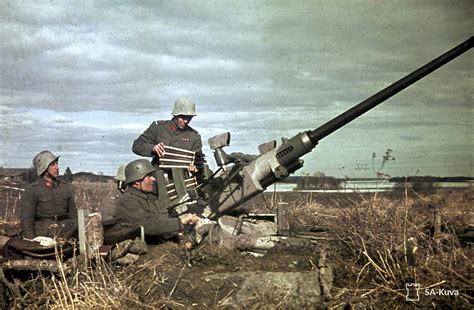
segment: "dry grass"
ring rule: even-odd
[[[405,298],[407,293],[405,283],[421,283],[420,301],[412,304],[418,306],[444,306],[469,307],[474,301],[472,289],[474,285],[472,269],[474,261],[472,250],[470,246],[461,247],[454,234],[455,228],[472,225],[472,214],[471,205],[474,194],[472,190],[466,192],[450,195],[448,200],[441,194],[424,197],[408,198],[399,201],[389,200],[375,196],[349,208],[333,208],[329,209],[317,204],[310,204],[298,210],[306,215],[304,225],[322,225],[329,228],[337,237],[343,246],[334,257],[336,264],[336,283],[339,287],[339,299],[348,300],[355,305],[359,303],[383,305],[392,308],[403,308],[408,305]],[[444,289],[458,292],[459,296],[427,296],[424,289]]]
[[[147,308],[128,283],[129,278],[123,275],[120,268],[103,260],[96,255],[92,258],[80,255],[65,263],[59,260],[57,262],[61,272],[54,275],[40,276],[32,280],[28,287],[37,286],[40,280],[42,289],[34,298],[45,301],[44,305],[48,308],[73,309],[112,308]],[[114,187],[113,183],[82,182],[74,184],[76,189],[76,208],[94,211],[99,211],[101,201],[110,189]],[[67,273],[66,266],[73,265]],[[29,291],[26,286],[24,291]]]
[[[80,183],[74,183],[75,189],[76,201],[76,205],[78,209],[84,209],[88,210],[95,211],[99,210],[101,201],[106,195],[110,190],[114,188],[114,183],[108,183],[86,182],[82,182]]]
[[[58,254],[56,262],[59,269],[58,273],[33,272],[28,279],[16,280],[14,286],[22,293],[11,300],[12,308],[34,308],[71,309],[114,308],[145,307],[138,296],[131,290],[125,279],[118,277],[115,267],[101,260],[90,259],[82,255],[74,257],[65,262],[60,259]],[[105,195],[114,185],[110,183],[80,183],[75,185],[76,189],[76,204],[79,209],[98,210],[100,202]],[[18,223],[17,207],[19,203],[19,195],[12,196],[11,191],[3,190],[1,194],[5,212],[4,218],[6,223]]]
[[[14,299],[14,308],[29,308],[33,307],[53,309],[80,309],[144,307],[138,296],[135,295],[124,279],[120,279],[107,263],[101,261],[92,265],[86,258],[79,256],[71,259],[66,263],[58,259],[57,262],[59,268],[59,272],[54,274],[45,274],[41,273],[27,281],[17,283],[21,292],[23,297]]]
[[[292,228],[327,227],[336,239],[329,244],[332,260],[335,267],[335,286],[332,299],[327,303],[329,308],[340,308],[348,306],[367,308],[443,307],[469,308],[474,301],[472,289],[474,285],[472,268],[474,264],[473,252],[470,246],[460,246],[453,233],[457,228],[473,225],[472,201],[474,201],[474,189],[463,192],[425,196],[417,195],[398,200],[390,199],[375,195],[344,206],[337,205],[325,206],[312,201],[295,201],[291,208]],[[28,280],[15,282],[21,292],[21,297],[11,300],[14,308],[59,308],[63,309],[104,308],[174,308],[184,306],[174,294],[186,258],[178,251],[178,245],[169,245],[169,253],[176,253],[172,258],[158,253],[153,261],[143,260],[132,266],[124,268],[99,260],[91,260],[76,256],[65,263],[59,260],[60,273],[55,274],[37,274]],[[96,210],[106,192],[112,188],[113,184],[82,183],[76,185],[76,199],[78,208]],[[420,302],[406,303],[406,283],[421,283]],[[442,288],[459,291],[459,296],[427,296],[423,294],[425,288]]]
[[[18,185],[12,184],[13,185],[7,184],[0,184],[0,200],[3,206],[0,208],[1,212],[0,217],[4,222],[9,222],[16,221],[18,216],[18,212],[20,200],[23,192],[23,188],[19,187]]]

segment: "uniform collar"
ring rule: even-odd
[[[178,131],[178,127],[177,126],[173,120],[171,120],[170,123],[169,127],[172,132],[175,133]]]
[[[178,127],[173,119],[172,119],[168,122],[170,122],[170,127],[169,125],[170,130],[174,133],[187,131],[190,126],[188,125],[184,128],[182,129],[178,128]]]
[[[51,179],[43,178],[43,182],[46,187],[50,189],[54,187],[55,185],[57,186],[59,182],[57,180],[53,179]]]
[[[138,196],[144,199],[148,199],[148,197],[147,193],[144,192],[131,186],[129,186],[126,191],[127,192],[131,193],[130,194]]]

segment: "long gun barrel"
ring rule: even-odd
[[[213,212],[210,216],[212,218],[229,211],[258,194],[264,191],[266,187],[284,178],[303,166],[303,161],[299,158],[313,150],[320,140],[373,108],[450,61],[472,48],[473,44],[473,36],[469,39],[387,87],[314,130],[303,132],[289,139],[284,139],[282,145],[269,150],[241,168],[230,172],[228,178],[224,179],[226,190],[214,194],[210,201],[210,205]],[[221,156],[222,151],[220,145],[228,145],[228,141],[213,148]]]
[[[314,130],[301,133],[290,139],[280,147],[281,151],[276,154],[279,162],[284,165],[293,162],[296,156],[300,157],[306,154],[314,148],[320,140],[365,113],[409,86],[462,54],[472,48],[474,37],[470,37],[469,39],[455,47],[428,63],[370,97]]]

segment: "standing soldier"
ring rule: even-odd
[[[165,146],[169,146],[194,151],[199,155],[202,155],[202,143],[201,138],[198,132],[189,126],[189,124],[194,116],[196,116],[195,105],[191,99],[183,97],[176,100],[174,107],[171,114],[173,115],[172,119],[167,121],[155,121],[135,140],[132,147],[132,151],[137,155],[149,157],[153,157],[152,164],[157,168],[159,164],[159,158],[163,156],[165,152]],[[190,165],[188,171],[193,172],[197,172],[196,165]]]
[[[53,155],[50,151],[44,150],[37,154],[32,161],[37,174],[40,178],[28,186],[22,198],[20,209],[21,225],[23,237],[31,239],[38,236],[55,237],[68,239],[77,233],[77,212],[75,204],[75,197],[74,190],[72,186],[58,179],[59,173],[58,156]]]

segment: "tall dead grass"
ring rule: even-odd
[[[471,246],[461,246],[453,232],[459,225],[459,215],[472,211],[470,198],[461,203],[464,194],[460,194],[453,198],[443,198],[443,193],[435,196],[424,197],[419,196],[415,199],[390,200],[377,196],[347,208],[325,209],[320,206],[313,207],[316,213],[325,214],[324,223],[337,237],[343,246],[335,259],[336,265],[336,279],[339,273],[340,298],[356,302],[370,302],[392,308],[404,308],[409,302],[413,306],[430,306],[469,307],[474,301],[473,289],[474,285],[473,274],[474,259]],[[419,301],[407,302],[407,283],[420,283]],[[446,291],[457,292],[456,296],[446,296]],[[473,197],[471,192],[467,197]]]
[[[134,307],[147,308],[140,298],[129,285],[126,277],[120,277],[120,272],[114,265],[104,261],[82,255],[74,257],[65,262],[60,257],[59,252],[56,261],[58,267],[55,273],[42,272],[26,281],[16,282],[22,298],[14,298],[12,308],[27,308],[68,309],[79,309],[114,308],[118,309]]]
[[[4,185],[0,184],[0,217],[3,222],[12,222],[17,221],[20,201],[24,189],[20,187],[13,183],[14,184],[6,184]]]
[[[313,201],[299,202],[292,209],[292,215],[301,227],[316,226],[328,228],[337,241],[328,248],[336,254],[331,256],[335,269],[335,291],[328,307],[352,305],[368,308],[393,308],[445,306],[450,307],[469,308],[474,301],[472,289],[474,285],[472,268],[474,261],[472,247],[460,245],[453,232],[459,227],[471,223],[474,191],[456,194],[408,197],[399,200],[387,199],[379,195],[353,201],[350,205],[327,207]],[[66,262],[58,259],[59,273],[45,275],[41,273],[28,281],[18,283],[22,297],[14,300],[14,308],[44,307],[56,309],[123,308],[175,307],[183,306],[173,301],[172,296],[180,277],[173,279],[168,278],[172,273],[162,273],[160,267],[176,265],[177,258],[155,261],[128,267],[117,267],[101,260],[92,260],[82,257],[76,257]],[[93,185],[77,190],[78,208],[93,209],[110,185],[99,188]],[[406,302],[406,283],[419,283],[421,287],[419,302]],[[425,289],[437,289],[458,290],[459,296],[424,296]]]
[[[98,211],[100,207],[100,204],[105,197],[106,197],[107,193],[115,187],[114,183],[107,183],[85,182],[81,182],[79,183],[74,183],[76,200],[76,205],[78,209],[84,209],[94,211]]]
[[[92,257],[82,254],[65,261],[62,260],[60,253],[56,254],[56,267],[54,272],[32,272],[26,281],[15,281],[15,285],[21,293],[21,297],[16,296],[11,302],[13,308],[32,308],[71,309],[115,308],[144,307],[139,298],[127,284],[125,280],[118,277],[114,266],[100,259],[98,254]],[[99,184],[95,183],[81,183],[75,184],[76,192],[76,204],[79,209],[98,210],[101,200],[114,185],[110,183]]]
[[[32,274],[28,280],[14,282],[21,294],[22,298],[14,298],[11,304],[12,308],[83,309],[100,309],[159,308],[168,305],[179,305],[168,299],[161,294],[153,300],[146,300],[140,290],[143,285],[147,285],[147,295],[152,289],[160,292],[160,288],[164,285],[168,285],[167,280],[154,275],[149,275],[149,270],[166,263],[161,260],[126,266],[117,265],[113,262],[104,260],[98,253],[82,253],[63,262],[58,252],[56,259],[57,267],[54,272],[37,272]],[[85,183],[76,184],[76,204],[78,209],[98,211],[100,207],[100,202],[113,187],[112,183]],[[137,284],[137,277],[141,280]],[[134,276],[139,274],[143,276]]]

